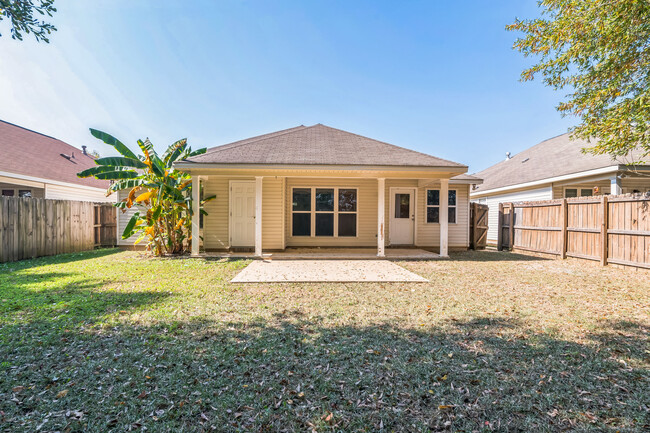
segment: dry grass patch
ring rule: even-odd
[[[0,431],[131,431],[301,431],[642,431],[649,427],[649,274],[590,266],[578,261],[551,261],[493,252],[455,254],[447,261],[399,263],[406,268],[431,280],[428,284],[284,284],[234,285],[227,282],[248,263],[244,261],[211,261],[191,259],[147,259],[137,253],[108,250],[0,265]]]

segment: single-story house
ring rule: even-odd
[[[323,125],[311,126],[300,126],[243,140],[209,149],[206,153],[175,164],[175,168],[190,173],[195,186],[200,184],[203,196],[216,195],[216,199],[206,204],[207,215],[200,221],[196,214],[193,221],[192,254],[199,254],[201,230],[203,251],[222,251],[242,248],[252,250],[258,256],[267,251],[279,251],[294,247],[376,247],[378,257],[384,256],[385,248],[395,246],[415,246],[439,251],[441,256],[447,256],[450,249],[467,249],[469,244],[469,191],[472,184],[480,183],[479,179],[465,175],[467,166]],[[193,188],[194,201],[199,199],[199,188]]]
[[[489,205],[488,242],[497,243],[498,208],[500,203],[543,200],[609,194],[616,195],[629,193],[650,191],[650,166],[634,165],[632,159],[613,160],[610,155],[596,155],[583,153],[582,149],[594,145],[586,141],[570,139],[569,134],[563,134],[538,144],[513,156],[508,155],[505,160],[475,174],[479,178],[483,179],[483,183],[474,187],[470,194],[471,200]]]
[[[0,195],[5,196],[101,202],[115,202],[115,196],[105,197],[109,182],[90,178],[78,178],[77,173],[88,168],[95,166],[94,157],[88,154],[85,147],[78,149],[58,139],[0,120],[0,191]]]

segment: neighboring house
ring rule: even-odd
[[[499,203],[542,200],[609,194],[617,195],[627,193],[650,191],[650,166],[629,166],[633,161],[623,160],[617,161],[608,155],[585,154],[580,150],[593,145],[583,140],[570,140],[569,134],[564,134],[542,142],[516,155],[475,174],[484,181],[471,190],[471,200],[489,205],[489,219],[488,242],[493,243],[497,242],[498,209]]]
[[[52,137],[0,120],[0,195],[6,196],[103,202],[115,202],[115,196],[105,197],[109,182],[90,178],[79,179],[76,173],[96,165],[93,157],[87,154],[84,146],[81,150]]]
[[[386,246],[414,246],[439,250],[442,256],[446,256],[449,249],[467,250],[469,243],[469,185],[480,183],[479,179],[466,175],[467,166],[318,124],[310,127],[301,126],[256,137],[209,149],[206,153],[175,164],[176,168],[191,174],[195,185],[201,184],[204,196],[216,195],[216,199],[205,205],[208,215],[203,218],[202,233],[204,251],[215,251],[242,248],[252,248],[258,256],[264,251],[276,251],[291,247],[376,247],[379,256],[383,256]],[[199,215],[193,219],[192,254],[199,254]],[[194,200],[198,200],[199,188],[194,188]]]

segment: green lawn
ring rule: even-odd
[[[446,261],[400,263],[405,267],[432,280],[429,284],[317,284],[233,285],[228,282],[248,262],[189,259],[148,259],[139,253],[104,250],[0,265],[0,431],[148,431],[317,431],[411,431],[589,431],[622,432],[650,430],[650,291],[650,273],[593,266],[579,261],[552,261],[497,252],[472,252],[454,255]]]

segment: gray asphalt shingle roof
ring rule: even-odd
[[[474,189],[475,193],[493,189],[521,184],[559,176],[574,174],[586,171],[615,165],[619,164],[610,155],[602,155],[584,154],[581,149],[595,145],[584,140],[571,140],[568,133],[546,140],[540,143],[486,169],[474,174],[476,176],[483,179],[483,184]]]
[[[243,140],[209,149],[205,154],[190,158],[186,161],[197,163],[232,164],[272,164],[295,165],[352,165],[438,167],[462,168],[464,165],[422,153],[319,124],[307,127],[300,126]]]

